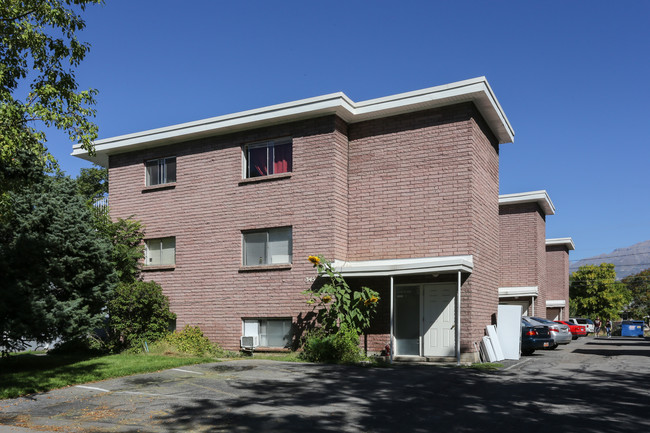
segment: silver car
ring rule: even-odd
[[[548,326],[551,332],[551,335],[555,343],[555,344],[551,349],[556,348],[560,344],[569,344],[572,340],[572,334],[568,325],[563,324],[552,321],[544,318],[534,317],[523,317],[527,320],[536,322],[542,325]]]

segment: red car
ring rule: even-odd
[[[578,337],[587,336],[586,326],[584,325],[577,325],[573,323],[566,321],[555,321],[555,322],[564,324],[569,326],[571,334],[572,334],[572,339],[577,339]]]

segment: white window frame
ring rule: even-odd
[[[252,178],[266,177],[278,173],[271,172],[273,169],[274,153],[275,146],[290,144],[292,156],[291,161],[293,170],[293,141],[291,137],[285,137],[276,139],[247,144],[243,146],[243,178],[247,179]],[[250,165],[250,157],[249,153],[250,149],[260,148],[264,146],[267,150],[267,169],[269,173],[265,175],[251,176]],[[291,173],[292,169],[285,172],[281,173]]]
[[[242,263],[244,267],[257,266],[266,266],[282,264],[287,265],[292,264],[292,251],[293,235],[291,226],[281,227],[257,230],[246,231],[242,233]],[[272,235],[288,230],[288,246],[287,251],[282,251],[282,254],[272,254]],[[258,260],[253,263],[248,263],[249,249],[254,248],[249,244],[253,243],[252,238],[255,236],[263,241],[264,245],[262,255]],[[286,260],[281,259],[285,256]]]
[[[145,240],[145,266],[171,266],[176,264],[176,237],[165,237],[163,238],[154,238]],[[169,242],[173,241],[173,246],[171,249],[171,259],[169,259],[169,255],[165,255],[165,242]],[[157,248],[151,248],[156,244],[157,244]]]
[[[242,336],[247,337],[256,337],[258,345],[261,347],[286,348],[291,347],[293,332],[293,324],[291,318],[283,317],[278,318],[249,318],[242,320]],[[286,331],[283,336],[284,341],[284,345],[269,345],[268,322],[282,322],[283,327]]]
[[[177,159],[175,155],[170,157],[158,158],[145,161],[145,186],[154,186],[167,184],[176,182],[177,170]],[[168,165],[172,159],[174,162],[174,174],[173,179],[170,180],[170,176],[168,174]],[[151,178],[149,167],[155,164],[157,167],[157,175],[155,180]]]

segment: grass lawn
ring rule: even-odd
[[[14,398],[19,396],[73,385],[142,373],[152,372],[187,365],[210,362],[216,362],[215,358],[209,357],[184,357],[143,354],[124,354],[93,357],[86,356],[21,354],[11,356],[7,359],[0,359],[0,399]]]

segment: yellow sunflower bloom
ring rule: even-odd
[[[315,256],[309,256],[308,259],[312,264],[316,265],[320,264],[320,260],[319,257]]]

